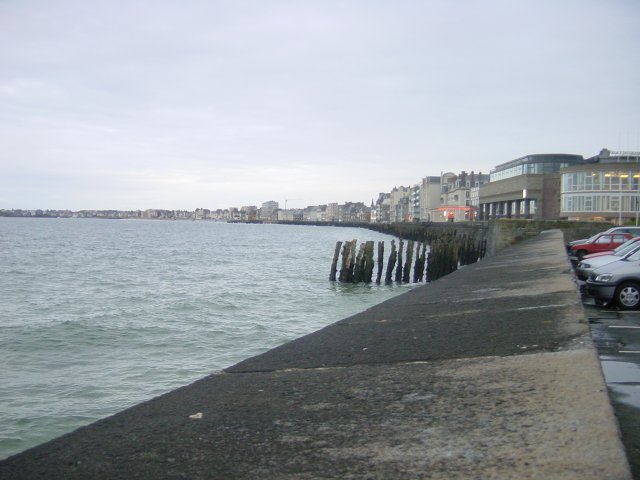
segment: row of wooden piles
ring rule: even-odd
[[[486,240],[478,242],[468,235],[457,236],[454,231],[439,236],[429,242],[407,241],[405,250],[405,242],[401,238],[396,249],[396,240],[391,240],[391,251],[384,269],[384,241],[377,242],[377,260],[374,260],[374,241],[366,241],[357,248],[357,240],[336,243],[330,274],[330,280],[345,283],[372,283],[374,270],[377,266],[375,282],[381,284],[383,272],[386,285],[391,283],[428,282],[433,281],[454,271],[461,266],[473,263],[484,257],[486,250]],[[341,255],[342,259],[340,271],[338,275],[338,264]]]

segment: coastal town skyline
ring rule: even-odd
[[[283,0],[236,2],[193,0],[182,2],[136,0],[87,5],[79,0],[3,2],[0,11],[0,209],[134,210],[140,208],[185,209],[254,205],[273,199],[292,208],[351,200],[368,203],[380,192],[443,172],[480,171],[487,174],[496,165],[534,153],[564,153],[591,156],[603,148],[640,151],[640,31],[640,3],[630,0],[563,2],[526,0],[514,3],[492,0],[480,3],[437,0],[393,2],[287,2]]]

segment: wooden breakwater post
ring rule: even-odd
[[[353,278],[353,283],[359,283],[363,280],[362,265],[364,253],[364,244],[360,244],[360,246],[355,260]]]
[[[435,280],[456,270],[461,266],[468,265],[476,262],[483,257],[486,252],[486,240],[476,241],[470,236],[465,234],[459,236],[453,231],[440,236],[431,243],[431,250],[428,256],[427,265],[427,281],[430,282]]]
[[[384,256],[384,242],[382,241],[378,241],[378,260],[377,269],[376,284],[380,284],[383,270]]]
[[[458,269],[459,267],[473,263],[484,257],[487,247],[486,239],[477,240],[477,235],[465,233],[460,235],[453,229],[434,231],[425,230],[422,237],[406,241],[402,238],[398,239],[398,248],[396,248],[396,240],[391,240],[391,250],[386,267],[385,283],[431,282]],[[374,257],[374,241],[368,241],[358,244],[356,239],[349,241],[336,243],[330,273],[330,280],[335,282],[340,253],[342,251],[342,260],[339,277],[340,283],[372,283],[373,271],[376,265]],[[378,247],[376,283],[380,284],[384,270],[384,242],[378,241]]]
[[[356,240],[351,240],[353,241],[345,242],[342,248],[342,266],[340,270],[339,279],[340,283],[352,283],[353,279],[353,274],[355,262],[355,257]]]
[[[422,243],[418,242],[416,249],[416,258],[414,266],[413,275],[413,283],[423,282],[424,277],[425,264],[426,256],[425,258],[427,244],[426,242]]]
[[[353,276],[353,283],[357,283],[362,282],[367,283],[371,283],[374,266],[374,241],[368,241],[360,245],[356,258]]]
[[[410,283],[410,273],[413,260],[414,241],[410,240],[407,242],[406,261],[403,269],[402,282],[405,283]]]
[[[396,247],[395,240],[391,240],[391,251],[387,265],[387,268],[385,278],[385,283],[388,284],[392,283],[392,276],[397,258],[397,252]]]
[[[363,265],[363,274],[365,283],[371,283],[375,263],[374,260],[374,241],[367,241],[365,244],[364,260]]]
[[[395,279],[396,283],[401,283],[402,279],[403,265],[403,251],[404,243],[403,239],[399,239],[399,244],[397,258],[397,264],[395,274]]]
[[[336,280],[337,268],[337,264],[339,259],[340,251],[343,242],[341,241],[337,241],[333,258],[331,266],[330,274],[329,278],[331,282]]]

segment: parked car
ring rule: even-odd
[[[581,260],[585,255],[603,251],[612,250],[633,237],[630,233],[602,233],[590,238],[587,242],[571,246],[569,254],[579,260]]]
[[[629,240],[612,251],[591,254],[583,257],[582,261],[579,262],[575,270],[576,275],[579,280],[584,281],[588,279],[590,273],[594,270],[610,263],[620,260],[637,252],[640,251],[640,237],[636,237]]]
[[[630,233],[634,237],[640,236],[640,227],[613,227],[605,231],[598,233],[586,239],[580,239],[569,242],[566,246],[568,252],[570,252],[572,246],[574,245],[583,244],[588,242],[599,235],[606,233]]]
[[[586,283],[586,288],[587,294],[591,296],[599,303],[612,303],[617,305],[624,310],[636,309],[640,308],[640,251],[622,259],[597,268],[591,272]]]
[[[585,255],[582,260],[585,260],[606,255],[611,255],[615,253],[620,254],[617,256],[622,256],[632,250],[633,250],[636,245],[636,243],[640,241],[640,237],[634,237],[612,250],[603,251]]]

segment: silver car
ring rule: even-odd
[[[592,271],[600,267],[621,259],[626,257],[640,250],[640,237],[634,237],[618,247],[611,253],[606,255],[594,254],[585,256],[577,265],[575,271],[579,280],[586,281]]]
[[[610,303],[618,305],[620,309],[627,310],[640,308],[640,250],[626,257],[595,269],[590,274],[586,284],[586,288],[587,294],[593,297],[597,303]]]

